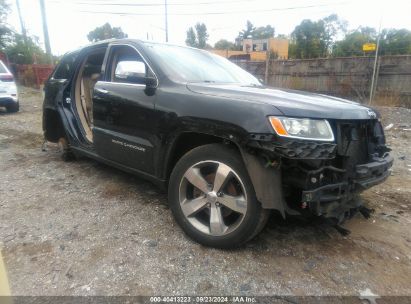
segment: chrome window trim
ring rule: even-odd
[[[99,83],[104,84],[108,84],[110,85],[115,84],[119,84],[129,86],[142,87],[146,87],[146,85],[142,84],[123,82],[118,82],[102,81],[98,81]],[[157,89],[157,86],[156,87]]]

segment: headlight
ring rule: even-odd
[[[270,116],[269,120],[272,126],[276,133],[280,136],[292,138],[297,138],[310,140],[327,141],[334,141],[334,137],[333,132],[329,123],[327,120],[308,119],[302,118],[298,118],[278,117]]]

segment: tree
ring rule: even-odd
[[[283,34],[278,34],[276,38],[281,39],[289,39],[289,37],[287,35]]]
[[[374,28],[366,27],[360,27],[360,28],[347,34],[342,40],[336,42],[333,48],[333,56],[345,57],[350,56],[362,56],[364,53],[361,47],[366,43],[376,43],[378,36],[377,32]],[[404,29],[385,29],[381,31],[379,55],[390,55],[411,54],[411,31]]]
[[[362,56],[363,54],[362,48],[363,44],[368,43],[375,43],[377,38],[377,33],[374,28],[366,27],[362,27],[352,32],[347,34],[342,40],[335,43],[333,47],[333,56],[339,57],[356,56]]]
[[[255,28],[251,22],[252,21],[247,20],[246,29],[243,30],[239,32],[238,38],[241,39],[253,38],[252,37],[252,33],[254,32]]]
[[[267,25],[264,27],[258,27],[253,30],[251,34],[253,39],[264,39],[273,38],[275,34],[275,29],[271,25]]]
[[[196,38],[196,34],[193,28],[194,27],[190,27],[187,31],[187,37],[185,41],[186,45],[193,47],[197,47],[198,46]]]
[[[333,14],[329,16],[322,19],[322,21],[324,24],[325,33],[325,37],[324,38],[328,53],[332,53],[332,48],[338,36],[344,35],[345,37],[347,30],[348,22],[345,20],[340,19],[337,14]]]
[[[10,11],[10,7],[8,3],[4,0],[0,0],[0,48],[4,48],[10,40],[12,35],[12,33],[11,29],[7,26],[6,19]]]
[[[206,25],[203,23],[198,23],[193,27],[195,28],[191,27],[187,30],[186,35],[186,45],[203,49],[210,47],[207,43],[207,41],[209,36]]]
[[[259,27],[256,28],[251,22],[252,21],[247,20],[246,28],[239,32],[237,39],[237,40],[241,40],[249,38],[256,39],[265,39],[269,38],[274,37],[275,31],[274,27],[270,25],[263,26]]]
[[[207,28],[205,24],[203,23],[197,23],[195,26],[195,27],[197,34],[198,47],[202,49],[206,48],[207,46],[207,41],[209,37],[209,35],[207,32]]]
[[[7,16],[10,11],[10,5],[5,1],[7,0],[0,0],[0,21],[3,22],[4,22]]]
[[[294,30],[291,35],[291,41],[289,49],[289,55],[293,58],[310,58],[327,57],[332,53],[333,45],[338,37],[346,33],[347,23],[345,20],[341,20],[337,15],[333,14],[317,21],[308,20],[308,19],[302,21]]]
[[[411,54],[411,31],[406,29],[384,29],[381,34],[380,51],[380,55],[398,55]]]
[[[297,58],[310,58],[325,57],[327,54],[327,48],[325,27],[323,22],[321,21],[316,22],[311,20],[305,19],[295,28],[291,35],[292,41],[292,46],[290,49],[290,57]]]
[[[105,24],[99,27],[97,27],[93,30],[88,33],[87,37],[90,42],[95,42],[108,39],[115,38],[127,38],[128,36],[127,34],[122,31],[121,27],[112,27],[109,23],[105,23]]]
[[[5,51],[10,61],[11,62],[19,64],[45,63],[49,63],[48,57],[43,50],[39,45],[38,38],[34,37],[29,37],[25,40],[23,36],[19,34],[15,34],[12,43],[6,47]]]
[[[234,50],[236,48],[234,43],[231,42],[225,39],[220,39],[222,40],[217,41],[214,46],[215,49],[224,50]]]

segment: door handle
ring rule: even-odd
[[[104,89],[96,88],[95,90],[100,93],[105,94],[106,94],[110,91]]]

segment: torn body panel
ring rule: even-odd
[[[261,155],[255,155],[242,149],[242,155],[256,193],[258,201],[261,202],[263,208],[268,209],[277,209],[285,218],[285,205],[283,201],[282,186],[281,172],[277,163],[270,162],[268,159],[264,159]]]
[[[331,159],[335,158],[336,154],[336,150],[337,145],[335,143],[313,142],[315,141],[300,140],[296,139],[294,140],[279,138],[275,138],[275,136],[268,136],[263,138],[273,139],[271,140],[253,140],[256,138],[261,138],[261,135],[253,134],[252,133],[251,138],[254,139],[250,142],[250,146],[270,152],[271,152],[280,157],[295,159]]]
[[[390,174],[390,169],[393,163],[393,159],[388,153],[381,125],[378,120],[359,120],[357,121],[333,121],[333,127],[337,134],[335,142],[324,143],[301,140],[295,140],[279,139],[274,136],[264,136],[252,134],[248,146],[254,153],[243,154],[259,200],[264,198],[263,207],[276,209],[283,213],[310,216],[314,215],[336,220],[338,224],[356,211],[360,211],[363,204],[359,195],[362,191],[385,181]],[[257,165],[262,163],[269,164],[276,163],[276,167]],[[269,179],[269,171],[276,177]],[[276,203],[269,203],[275,199]]]

